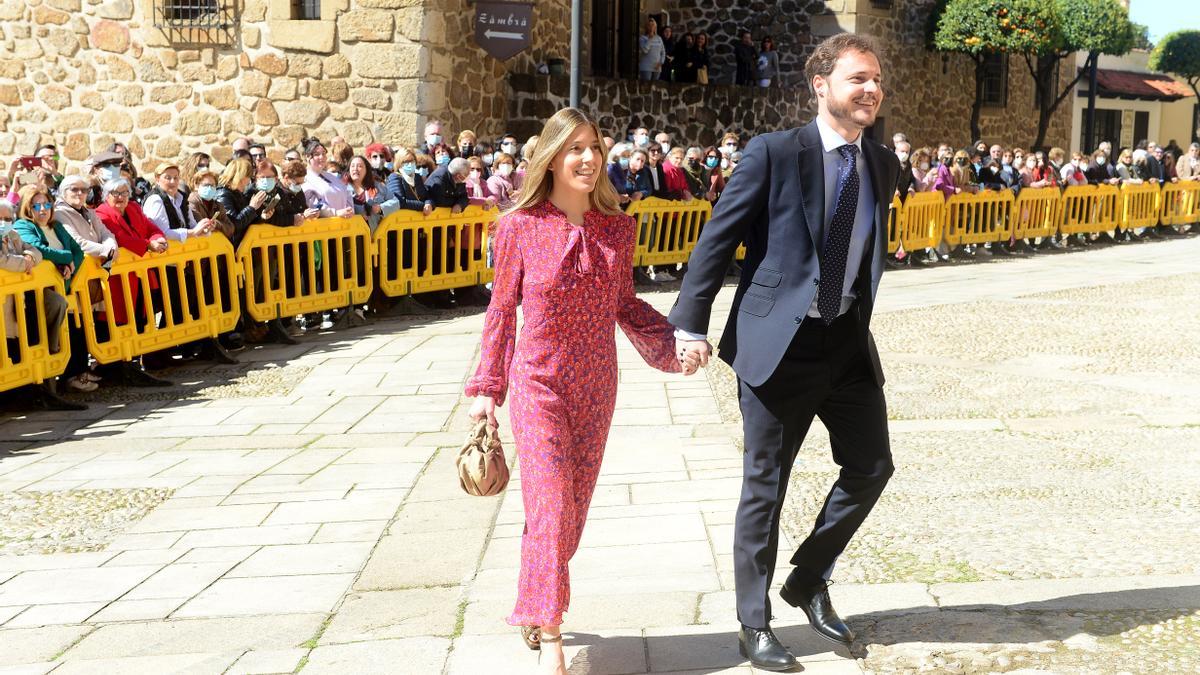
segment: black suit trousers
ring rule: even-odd
[[[841,472],[827,496],[812,531],[790,559],[814,583],[828,578],[836,561],[879,498],[893,471],[884,394],[873,373],[855,306],[828,327],[818,320],[805,317],[777,370],[761,386],[753,387],[739,380],[739,394],[745,439],[743,487],[735,521],[734,554],[737,612],[742,624],[756,628],[767,628],[771,617],[770,590],[778,551],[780,519],[792,466],[814,417],[819,417],[830,433],[831,452]]]

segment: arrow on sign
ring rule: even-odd
[[[488,38],[498,38],[516,40],[524,39],[524,35],[520,33],[493,31],[489,29],[483,34]]]

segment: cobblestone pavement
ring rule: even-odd
[[[176,387],[160,392],[101,389],[86,413],[6,413],[0,421],[0,673],[95,673],[531,673],[535,660],[503,620],[512,605],[522,524],[519,467],[505,496],[483,499],[462,496],[452,473],[453,457],[466,427],[461,387],[476,357],[481,314],[459,312],[303,337],[301,345],[243,351],[240,366],[175,369]],[[775,627],[811,673],[908,672],[1195,672],[1200,670],[1200,437],[1200,359],[1196,355],[1199,238],[886,274],[874,325],[886,369],[896,476],[835,573],[834,601],[862,638],[853,652],[833,651],[810,632],[801,613],[777,602]],[[730,370],[720,364],[691,379],[652,372],[619,337],[622,385],[614,428],[581,550],[571,568],[574,591],[566,647],[574,673],[751,673],[736,651],[730,547],[740,476],[740,425]],[[792,476],[780,566],[805,532],[836,469],[817,423]],[[675,300],[669,287],[642,294],[662,310]],[[713,324],[724,323],[732,292],[719,296]]]

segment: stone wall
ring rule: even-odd
[[[1,0],[0,5],[0,158],[32,152],[39,143],[56,142],[67,159],[78,161],[115,140],[129,144],[143,169],[195,150],[211,151],[224,160],[229,141],[244,134],[269,142],[274,157],[306,135],[342,135],[358,147],[377,139],[396,145],[416,142],[428,117],[446,121],[448,138],[466,127],[489,139],[511,130],[521,136],[537,132],[547,115],[566,103],[566,79],[536,75],[537,64],[569,56],[569,0],[539,0],[534,7],[535,27],[530,48],[507,63],[490,58],[474,43],[472,0],[322,0],[322,21],[290,21],[290,0],[217,0],[224,7],[239,9],[228,30],[217,36],[169,35],[152,25],[154,0]],[[769,33],[777,40],[784,74],[781,85],[767,91],[717,84],[708,87],[595,79],[585,85],[584,105],[602,119],[608,132],[620,136],[631,122],[669,131],[682,140],[707,143],[726,129],[750,133],[801,124],[812,115],[801,69],[814,44],[840,29],[869,33],[881,38],[889,95],[882,110],[884,136],[903,129],[918,145],[945,140],[967,144],[972,85],[971,61],[962,55],[943,56],[924,49],[924,25],[933,0],[897,0],[889,10],[871,9],[869,0],[667,0],[671,21],[709,32],[713,39],[713,82],[732,78],[732,42],[741,26],[751,26],[756,40]],[[1009,145],[1031,143],[1036,125],[1031,79],[1018,58],[1010,64],[1008,106],[983,111],[984,138]],[[1049,143],[1068,144],[1069,107],[1054,117]],[[1069,79],[1071,66],[1064,63],[1062,78]],[[585,31],[592,6],[585,2]]]
[[[581,106],[595,115],[602,129],[617,138],[623,138],[626,128],[631,124],[670,133],[676,144],[712,145],[728,130],[738,132],[745,139],[757,133],[793,127],[809,120],[807,91],[793,88],[755,88],[730,85],[705,85],[651,82],[623,79],[588,78],[582,83]],[[509,79],[511,90],[508,109],[510,130],[521,138],[538,133],[547,118],[560,108],[569,104],[569,78],[537,75],[513,74]]]
[[[421,0],[355,0],[323,0],[321,21],[289,21],[289,0],[219,0],[242,12],[229,31],[220,35],[185,35],[188,45],[152,26],[152,0],[40,0],[3,0],[0,4],[0,156],[31,153],[39,143],[56,142],[66,159],[79,161],[117,139],[128,144],[143,169],[195,150],[211,151],[220,159],[228,158],[228,141],[245,134],[274,145],[273,156],[310,133],[326,139],[338,133],[359,147],[377,138],[397,143],[415,140],[419,123],[431,105],[441,110],[444,102],[426,92],[421,75],[429,70],[427,43],[440,44],[446,38],[439,17],[426,14]]]

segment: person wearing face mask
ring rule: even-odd
[[[97,257],[104,261],[111,261],[117,253],[118,245],[114,236],[86,203],[88,193],[93,186],[91,180],[77,175],[72,175],[65,178],[60,186],[58,199],[55,204],[54,219],[63,225],[68,233],[86,254]],[[119,174],[113,180],[121,179]]]
[[[932,189],[932,179],[937,175],[933,169],[931,160],[933,148],[923,147],[915,150],[909,159],[912,173],[914,190],[918,192],[925,192]]]
[[[618,143],[608,152],[607,172],[609,180],[618,195],[619,202],[625,209],[634,199],[633,194],[641,194],[636,192],[636,186],[629,172],[629,158],[631,150],[628,143]]]
[[[1091,155],[1091,160],[1084,169],[1084,173],[1088,184],[1118,184],[1119,178],[1110,174],[1113,168],[1109,164],[1109,158],[1106,152],[1102,149],[1098,149]]]
[[[180,165],[180,175],[181,179],[180,192],[185,195],[185,200],[195,182],[194,177],[196,173],[209,170],[212,161],[211,157],[207,153],[199,152],[194,152],[185,159]],[[134,197],[136,201],[136,190]]]
[[[468,176],[465,183],[470,204],[479,205],[486,209],[494,208],[496,200],[491,194],[487,184],[487,172],[482,160],[478,155],[468,159],[469,167]]]
[[[187,205],[193,219],[198,222],[207,220],[213,223],[214,230],[220,232],[232,241],[235,231],[234,226],[221,204],[217,199],[219,175],[207,168],[193,173],[188,185],[190,189],[187,200]]]
[[[1076,151],[1071,153],[1071,160],[1062,166],[1060,175],[1061,183],[1066,186],[1084,185],[1087,184],[1087,179],[1083,169],[1086,167],[1084,156],[1081,152]]]
[[[689,147],[686,152],[686,163],[682,168],[687,179],[689,192],[698,197],[704,197],[708,191],[708,181],[707,172],[704,166],[704,150],[699,147]]]
[[[471,130],[464,130],[458,135],[456,147],[458,151],[458,156],[464,158],[469,158],[477,155],[477,138],[475,133]]]
[[[249,160],[238,159],[230,162],[220,176],[216,199],[224,211],[233,227],[232,235],[227,235],[236,248],[251,225],[261,222],[264,218],[262,208],[275,189],[276,181],[273,166],[268,170],[263,164],[270,164],[265,160],[260,163],[260,167],[254,167]],[[256,175],[260,172],[264,175],[260,178]]]
[[[706,187],[707,185],[706,199],[715,205],[725,188],[725,179],[720,167],[721,155],[717,148],[713,146],[704,151],[704,155],[702,177],[707,178]]]
[[[721,156],[727,158],[735,152],[739,151],[740,143],[740,137],[735,132],[726,132],[723,136],[717,148]]]
[[[650,140],[649,130],[644,127],[638,127],[635,131],[632,140],[635,148],[644,148],[648,147]]]
[[[443,145],[444,139],[442,132],[442,125],[440,121],[436,120],[431,120],[425,125],[424,132],[424,142],[418,149],[419,153],[432,156],[434,147]]]
[[[428,197],[416,155],[411,149],[403,149],[396,157],[397,171],[390,176],[387,183],[388,188],[392,195],[398,199],[400,208],[410,210],[421,211],[426,215],[432,212],[434,206],[432,201]]]
[[[501,138],[499,145],[499,152],[510,155],[515,160],[518,156],[518,151],[519,149],[516,137],[511,134],[507,134]]]
[[[394,169],[393,160],[393,153],[387,146],[381,143],[374,143],[367,146],[364,151],[377,183],[384,184]]]
[[[430,155],[433,159],[437,168],[446,167],[454,157],[453,150],[448,146],[444,145],[440,145],[434,147]]]
[[[487,181],[488,192],[496,199],[496,204],[500,211],[507,211],[513,203],[514,190],[511,178],[515,168],[515,161],[512,155],[502,152],[495,156],[493,167],[494,171]]]
[[[88,174],[93,180],[85,202],[94,208],[102,202],[101,185],[107,182],[121,177],[121,171],[124,158],[121,154],[111,151],[102,151],[91,156],[87,161],[91,168]]]
[[[907,195],[917,190],[910,160],[911,145],[906,141],[896,143],[894,151],[900,163],[901,169],[898,175],[898,180],[895,192],[902,202],[907,199]]]

